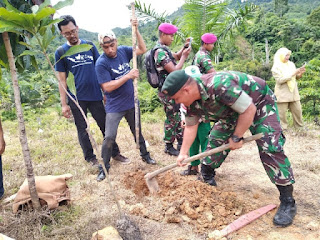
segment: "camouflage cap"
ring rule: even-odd
[[[177,70],[170,73],[165,80],[161,90],[163,93],[168,95],[171,96],[175,95],[183,86],[187,81],[189,79],[189,75],[186,74],[184,70]]]

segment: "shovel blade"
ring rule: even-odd
[[[146,176],[146,183],[149,190],[151,194],[155,194],[160,191],[158,183],[155,177],[151,178],[147,178]]]

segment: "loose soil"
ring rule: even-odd
[[[215,230],[220,230],[244,214],[269,204],[279,204],[279,193],[267,176],[260,161],[258,151],[255,143],[246,143],[243,148],[231,152],[226,160],[217,171],[216,179],[218,186],[214,187],[208,185],[199,180],[197,176],[181,176],[180,172],[185,168],[177,168],[156,176],[160,189],[157,194],[150,194],[144,178],[145,174],[175,162],[175,157],[169,156],[163,152],[164,147],[162,141],[162,124],[143,124],[144,136],[150,146],[148,148],[152,156],[157,161],[157,165],[148,165],[142,161],[136,148],[127,125],[122,123],[119,128],[117,140],[122,154],[130,158],[132,162],[127,166],[115,161],[111,161],[110,179],[121,208],[139,227],[144,240],[196,240],[209,239],[210,234]],[[311,130],[298,133],[290,129],[286,134],[287,139],[285,150],[292,164],[296,180],[294,194],[297,203],[298,211],[293,224],[286,228],[278,228],[273,225],[272,220],[276,210],[271,211],[243,228],[227,236],[226,239],[265,239],[284,240],[320,239],[320,156],[319,152],[320,142],[319,130]],[[115,226],[116,221],[119,217],[116,205],[106,180],[98,183],[95,179],[96,175],[81,158],[79,154],[81,160],[69,162],[60,167],[66,172],[70,172],[75,176],[69,185],[73,199],[72,206],[80,209],[81,213],[71,220],[69,225],[56,224],[48,231],[40,233],[39,237],[32,238],[18,236],[23,233],[19,229],[21,222],[15,226],[9,225],[10,221],[5,221],[0,230],[9,236],[18,239],[90,239],[92,233],[109,225]],[[3,209],[2,215],[14,219],[10,212]],[[66,210],[64,206],[60,211]]]

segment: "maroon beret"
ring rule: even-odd
[[[211,44],[216,42],[217,40],[217,38],[214,34],[210,33],[206,33],[202,35],[201,38],[202,41],[207,44]]]
[[[158,30],[159,30],[164,33],[167,34],[173,34],[177,32],[178,28],[176,26],[169,23],[161,23],[159,26]]]

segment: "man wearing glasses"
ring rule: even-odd
[[[69,118],[73,115],[74,121],[77,128],[79,142],[83,151],[84,157],[86,161],[96,168],[102,168],[99,165],[95,155],[87,132],[86,131],[87,125],[80,111],[72,100],[66,93],[64,89],[68,89],[68,91],[74,100],[77,101],[86,115],[89,110],[99,127],[103,135],[105,130],[105,112],[103,102],[102,103],[103,97],[97,79],[95,71],[95,63],[99,56],[97,49],[93,43],[79,38],[78,31],[79,29],[73,17],[69,15],[61,16],[62,21],[58,22],[58,27],[62,35],[66,38],[67,42],[57,49],[55,53],[55,60],[56,62],[55,69],[57,73],[59,81],[59,89],[62,108],[62,113],[64,117]],[[80,44],[90,44],[93,46],[90,50],[72,55],[61,59],[59,58],[73,46],[79,45]],[[76,92],[74,95],[67,87],[67,80],[69,71],[73,74]],[[116,160],[123,162],[127,159],[121,155],[117,144],[113,144],[113,152],[112,157]]]

